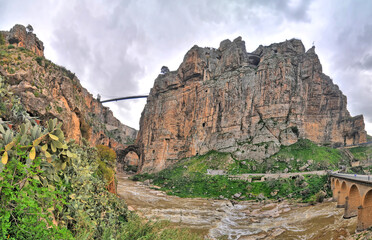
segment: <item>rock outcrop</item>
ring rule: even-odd
[[[2,105],[5,110],[0,109],[0,116],[2,120],[14,122],[22,110],[14,107],[15,96],[20,100],[22,107],[30,116],[35,117],[41,121],[42,123],[51,118],[56,118],[63,123],[63,129],[67,139],[73,139],[79,143],[84,136],[92,145],[101,144],[105,145],[118,149],[122,148],[128,143],[133,143],[138,131],[125,125],[113,116],[113,114],[109,108],[105,107],[90,94],[86,89],[82,87],[77,77],[72,73],[63,67],[57,65],[42,57],[43,43],[33,34],[27,33],[24,26],[16,25],[6,36],[8,43],[18,43],[14,49],[7,46],[0,46],[3,50],[0,56],[0,76],[8,86],[8,90],[13,93],[12,99],[8,98],[0,99],[6,104]]]
[[[140,121],[140,130],[136,142],[141,148],[141,159],[143,171],[157,171],[166,167],[179,159],[205,153],[211,150],[230,152],[238,159],[250,159],[261,160],[277,152],[281,145],[291,145],[303,137],[320,144],[342,145],[366,142],[363,116],[351,117],[346,108],[347,99],[328,76],[322,73],[322,67],[313,47],[306,52],[302,41],[294,39],[268,46],[260,46],[253,53],[247,53],[244,41],[239,37],[232,42],[228,40],[223,41],[217,49],[194,46],[188,52],[178,70],[159,75],[152,88]]]
[[[31,32],[28,32],[24,26],[22,25],[17,24],[9,31],[1,31],[0,34],[2,34],[6,43],[6,44],[10,44],[14,45],[18,47],[23,47],[33,52],[37,55],[40,56],[44,56],[44,49],[43,42],[39,40],[35,34]]]

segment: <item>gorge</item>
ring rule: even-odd
[[[187,53],[177,71],[165,72],[157,77],[141,116],[139,131],[124,125],[82,86],[74,73],[45,59],[43,43],[22,25],[16,25],[9,31],[0,32],[3,42],[0,47],[0,112],[1,120],[0,139],[2,159],[0,167],[2,177],[18,160],[24,168],[31,166],[31,159],[43,169],[34,177],[37,187],[59,195],[63,207],[43,206],[43,213],[50,213],[54,226],[66,227],[73,235],[88,228],[92,237],[119,236],[124,225],[140,230],[147,224],[130,225],[135,210],[144,217],[151,218],[158,215],[171,220],[171,226],[185,227],[212,238],[245,239],[252,237],[270,238],[303,237],[328,237],[313,234],[324,222],[331,226],[324,230],[333,236],[350,236],[354,231],[355,220],[340,222],[341,212],[333,210],[333,202],[303,207],[298,202],[314,204],[329,198],[329,186],[325,170],[338,168],[342,165],[351,165],[352,160],[336,147],[361,144],[367,142],[363,116],[352,117],[346,107],[346,98],[332,80],[322,72],[322,67],[313,47],[306,51],[301,41],[294,39],[261,47],[249,54],[241,38],[222,41],[218,49],[194,46]],[[136,178],[147,183],[135,183],[118,173],[119,194],[131,208],[113,194],[111,183],[115,183],[115,154],[113,148],[118,154],[117,162],[122,163],[129,152],[135,153],[139,158]],[[280,174],[289,172],[290,178],[264,178],[261,174]],[[294,220],[303,214],[309,214],[309,218],[297,226]],[[244,173],[256,175],[243,180],[230,178]],[[21,185],[32,176],[26,176],[14,184]],[[322,169],[321,177],[310,173]],[[339,233],[336,226],[342,226],[343,232]],[[98,144],[103,150],[97,155]],[[184,197],[167,196],[165,193]],[[279,222],[275,227],[271,221]],[[295,231],[305,232],[302,236]],[[163,229],[155,234],[163,234]],[[104,177],[110,174],[110,180]],[[164,239],[159,235],[155,239]]]

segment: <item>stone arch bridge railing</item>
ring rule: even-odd
[[[333,200],[337,202],[337,208],[345,208],[344,217],[345,218],[357,217],[357,231],[361,231],[372,227],[372,177],[365,175],[342,174],[340,173],[332,173],[330,177],[331,183],[331,187],[333,194]]]

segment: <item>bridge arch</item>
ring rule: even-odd
[[[341,186],[339,191],[339,195],[338,197],[337,206],[338,208],[342,208],[345,207],[345,206],[346,199],[348,192],[346,181],[342,181]]]
[[[333,176],[334,180],[330,182],[334,185],[333,193],[338,195],[337,207],[345,207],[344,218],[349,218],[357,215],[357,231],[363,231],[367,229],[372,227],[372,181],[369,176],[363,175],[350,174],[338,173],[331,173],[331,179]],[[343,201],[345,203],[343,206]]]
[[[137,173],[141,168],[142,167],[141,160],[141,152],[139,146],[135,145],[130,145],[123,149],[118,151],[117,155],[120,163],[125,164],[124,161],[124,160],[128,153],[133,152],[138,156],[138,166]]]
[[[339,179],[336,179],[335,185],[335,189],[339,190],[340,188],[340,183]]]
[[[361,206],[362,202],[361,201],[361,196],[360,191],[357,185],[356,184],[352,184],[346,198],[345,209],[344,218],[350,218],[358,215],[358,207]]]
[[[363,208],[368,207],[372,207],[372,190],[371,191],[370,189],[364,197],[363,202],[362,204]]]
[[[372,210],[372,190],[371,188],[364,196],[362,202],[362,206],[358,207],[358,219],[357,230],[359,231],[367,229],[372,226],[372,215],[370,214]]]

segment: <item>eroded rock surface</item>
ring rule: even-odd
[[[40,56],[44,56],[44,49],[43,42],[39,40],[35,34],[31,32],[27,32],[25,27],[22,25],[17,24],[9,31],[1,31],[0,34],[2,34],[7,44],[12,44],[17,46],[18,47],[23,47],[33,52],[37,55]]]
[[[260,46],[252,53],[247,53],[244,41],[239,37],[232,42],[228,40],[223,41],[217,49],[194,46],[187,53],[177,71],[172,71],[158,76],[151,91],[146,105],[141,117],[140,126],[137,142],[141,147],[141,160],[144,171],[158,171],[180,159],[215,150],[233,153],[236,158],[261,160],[277,152],[281,145],[290,145],[302,138],[307,138],[317,143],[339,145],[361,143],[366,141],[363,116],[351,117],[346,107],[347,99],[328,76],[322,73],[322,68],[314,47],[306,51],[301,41],[294,39],[268,46]]]
[[[133,142],[138,131],[121,123],[113,114],[109,108],[105,107],[88,92],[85,88],[81,86],[79,79],[72,73],[68,70],[51,62],[43,57],[36,57],[43,55],[43,43],[32,33],[26,33],[25,26],[17,25],[7,32],[6,38],[9,43],[13,42],[18,44],[14,49],[10,49],[5,46],[6,54],[0,55],[0,76],[9,86],[9,90],[19,97],[22,104],[26,111],[32,116],[40,119],[42,123],[49,119],[56,118],[63,123],[63,128],[66,138],[80,142],[84,136],[92,145],[101,144],[109,146],[116,149],[121,148],[128,144]],[[5,114],[0,117],[4,120],[13,121],[12,117]],[[9,99],[5,101],[10,108],[13,100]],[[12,115],[17,115],[16,110],[12,109]],[[18,47],[22,45],[25,49]]]

